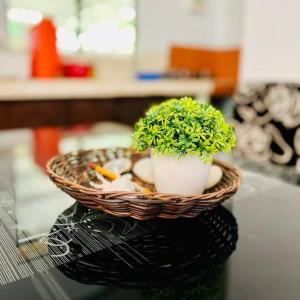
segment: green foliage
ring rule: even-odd
[[[187,97],[179,99],[171,99],[149,109],[145,117],[139,120],[135,126],[135,131],[133,136],[135,148],[140,151],[150,148],[157,154],[181,156],[190,155],[197,155],[205,162],[211,161],[213,155],[220,151],[229,152],[235,144],[235,139],[233,126],[226,123],[221,112],[210,105],[205,103],[202,103]]]

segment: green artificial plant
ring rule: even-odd
[[[233,126],[226,123],[221,112],[209,104],[203,103],[188,97],[178,99],[171,99],[160,104],[151,107],[143,118],[138,121],[135,126],[135,131],[133,136],[134,146],[138,151],[143,151],[150,148],[154,154],[169,155],[180,157],[188,155],[197,155],[205,162],[210,162],[214,154],[221,151],[229,152],[235,144],[235,138]]]

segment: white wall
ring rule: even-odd
[[[214,48],[232,48],[240,45],[242,29],[242,12],[244,0],[203,0],[203,10],[199,13],[194,13],[188,10],[186,6],[187,0],[138,0],[138,40],[137,42],[139,51],[155,51],[166,52],[171,44],[181,44]]]
[[[246,0],[244,26],[243,52],[241,63],[241,82],[258,81],[266,82],[271,81],[300,82],[300,0]]]

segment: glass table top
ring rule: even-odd
[[[21,142],[20,141],[0,150],[0,299],[125,299],[230,299],[234,300],[261,299],[300,299],[300,188],[252,171],[243,171],[243,184],[240,191],[223,205],[213,210],[204,212],[196,218],[190,219],[165,220],[159,219],[141,222],[125,218],[117,218],[87,209],[57,189],[50,181],[40,167],[34,163],[30,141]],[[73,150],[74,140],[68,142],[69,137],[64,140],[63,147]]]

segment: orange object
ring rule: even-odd
[[[229,95],[234,91],[237,83],[240,51],[238,48],[229,50],[220,50],[205,48],[196,48],[180,46],[174,46],[171,48],[170,59],[170,68],[173,70],[188,70],[192,72],[209,71],[215,80],[216,84],[216,88],[214,92],[215,95]]]
[[[60,76],[61,72],[61,65],[59,56],[57,52],[56,43],[56,30],[54,25],[50,19],[43,19],[40,23],[32,27],[30,34],[31,50],[32,65],[31,72],[32,77],[48,78]]]
[[[49,160],[53,157],[59,155],[59,143],[61,136],[61,131],[59,128],[51,127],[45,127],[33,129],[33,149],[34,159],[37,164],[45,170],[46,170],[46,165]]]
[[[88,165],[89,167],[94,169],[95,171],[104,176],[105,176],[110,179],[113,180],[117,179],[118,177],[117,175],[102,167],[98,165],[96,165],[91,162],[89,162]]]

